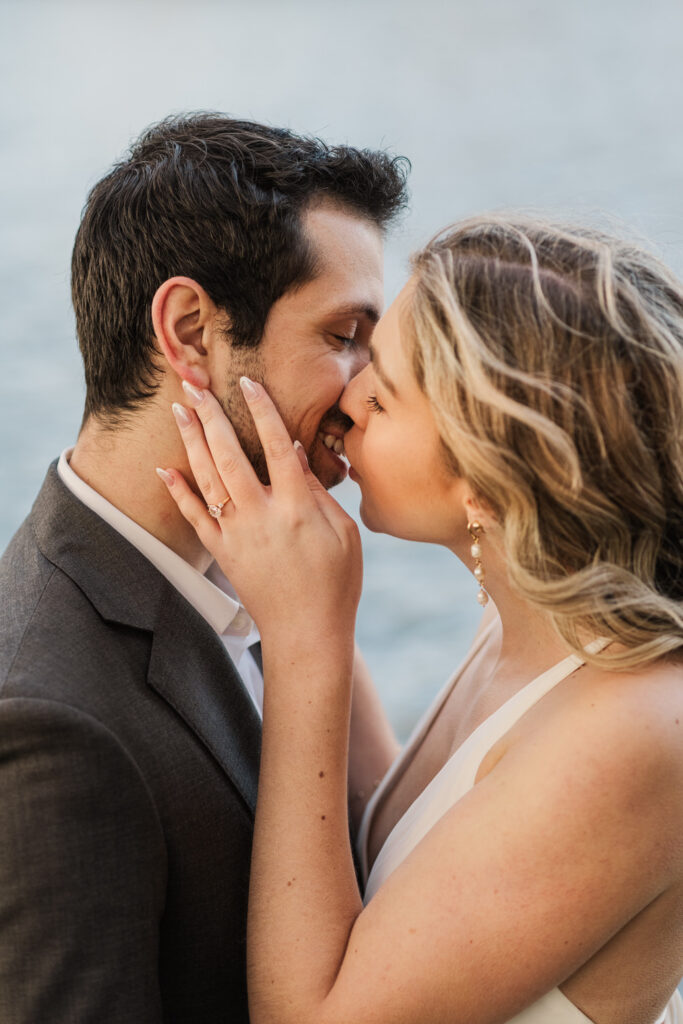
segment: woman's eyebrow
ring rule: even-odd
[[[372,362],[374,370],[381,382],[393,397],[398,397],[397,390],[393,384],[385,374],[380,365],[377,352],[370,343],[369,348],[370,361]]]

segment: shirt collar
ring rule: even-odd
[[[244,638],[245,644],[259,640],[254,622],[239,601],[232,586],[214,561],[205,576],[137,523],[118,509],[79,477],[68,463],[74,449],[68,448],[61,454],[57,469],[62,482],[77,498],[110,525],[149,560],[158,570],[202,616],[218,634]]]

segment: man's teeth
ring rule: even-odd
[[[343,439],[330,434],[326,434],[320,433],[319,435],[327,448],[333,450],[338,455],[345,455]]]

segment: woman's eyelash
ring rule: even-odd
[[[378,401],[376,395],[369,395],[366,401],[368,407],[372,412],[379,413],[384,412],[383,407]]]

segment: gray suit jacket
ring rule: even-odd
[[[260,720],[220,640],[204,620],[136,549],[80,502],[62,485],[53,463],[31,513],[10,544],[0,565],[0,1024],[128,1024],[246,1022],[245,935],[249,864],[260,745]]]

